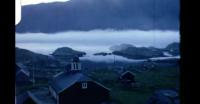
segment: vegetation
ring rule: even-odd
[[[178,65],[177,60],[170,60],[166,61],[156,61],[156,69],[154,69],[146,71],[140,71],[143,67],[143,63],[124,63],[116,62],[114,67],[113,63],[97,62],[84,61],[82,62],[83,66],[83,72],[96,81],[102,84],[111,89],[110,96],[111,94],[111,101],[116,103],[117,104],[144,104],[146,103],[148,98],[152,95],[155,90],[160,89],[173,89],[178,87],[179,78]],[[25,63],[25,67],[26,65],[31,74],[34,70],[35,71],[34,75],[36,79],[36,82],[34,86],[30,85],[23,86],[21,87],[17,87],[17,95],[21,92],[39,87],[43,87],[48,86],[48,82],[52,76],[59,72],[64,70],[65,68],[54,58],[24,50],[22,49],[16,48],[16,56],[17,62],[24,63]],[[118,80],[120,73],[122,70],[120,68],[116,68],[116,66],[122,67],[135,73],[136,77],[137,87],[136,87],[129,89],[125,88]],[[58,54],[62,53],[62,51],[58,51],[60,52],[56,52],[58,56]],[[65,48],[65,51],[69,49]],[[73,52],[69,55],[69,56],[74,53]],[[76,53],[77,54],[80,52]],[[65,65],[67,64],[62,64]]]
[[[166,68],[168,69],[163,68],[162,69],[150,70],[152,71],[144,72],[139,72],[135,73],[136,75],[136,80],[139,85],[137,88],[127,89],[122,86],[117,80],[119,76],[119,74],[114,71],[105,69],[97,70],[94,71],[88,74],[89,76],[106,86],[111,89],[111,100],[119,104],[145,104],[150,96],[151,96],[156,89],[173,89],[177,87],[177,83],[179,82],[179,74],[177,68]]]

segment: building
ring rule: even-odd
[[[29,84],[32,84],[32,81],[30,79],[30,74],[27,70],[23,69],[17,64],[16,63],[16,67],[15,71],[16,69],[15,78],[16,78],[15,82],[16,86],[21,86]]]
[[[128,87],[134,87],[136,82],[135,79],[135,74],[130,71],[126,71],[124,72],[120,75],[119,79],[123,86]]]
[[[49,89],[50,93],[51,96],[55,99],[57,104],[100,104],[109,100],[109,89],[97,82],[91,79],[85,75],[81,72],[81,64],[79,58],[74,58],[71,63],[71,69],[70,71],[68,70],[64,72],[62,72],[54,76],[54,78],[50,83]]]
[[[25,92],[21,94],[17,96],[16,95],[16,99],[15,104],[37,104],[33,99],[35,98],[32,98],[32,96],[30,92]]]
[[[141,71],[147,71],[152,70],[156,68],[156,66],[155,61],[154,63],[151,59],[147,59],[149,60],[143,62],[142,67],[144,68],[141,68]]]

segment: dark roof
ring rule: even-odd
[[[79,57],[74,57],[72,60],[72,62],[80,62]]]
[[[20,71],[21,68],[16,64],[16,69],[15,67],[16,74],[19,70]]]
[[[65,72],[61,72],[63,73],[59,73],[58,76],[57,74],[51,83],[52,88],[57,92],[55,93],[59,93],[68,88],[77,82],[90,81],[92,81],[90,78],[80,72],[67,72],[69,73]]]
[[[40,104],[56,104],[55,98],[54,100],[50,95],[49,97],[49,93],[48,88],[38,88],[40,89],[35,89],[27,92],[30,97],[35,103]]]
[[[121,76],[125,76],[124,75],[129,73],[130,74],[134,76],[135,76],[135,73],[134,73],[130,71],[126,71],[122,73]]]
[[[26,70],[22,69],[19,65],[16,64],[16,70],[15,68],[16,72],[16,76],[20,75],[20,73],[22,73],[26,75],[28,78],[30,75],[30,73]]]
[[[16,97],[16,104],[23,104],[25,100],[29,98],[29,96],[27,92],[21,94],[17,96]]]

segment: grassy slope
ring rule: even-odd
[[[145,104],[149,96],[151,96],[154,90],[155,91],[156,89],[169,88],[176,88],[176,85],[179,80],[179,76],[178,72],[176,68],[170,68],[166,69],[160,69],[154,70],[147,72],[140,73],[136,73],[136,80],[140,85],[140,87],[139,88],[131,89],[128,90],[121,87],[120,87],[121,85],[118,81],[117,83],[117,79],[119,75],[113,71],[104,69],[95,71],[89,74],[89,76],[103,84],[111,89],[111,99],[116,102],[120,104]]]
[[[177,83],[179,80],[179,76],[178,72],[176,68],[168,68],[166,69],[158,69],[147,72],[140,73],[138,72],[136,73],[135,71],[136,76],[136,80],[140,85],[140,87],[139,88],[131,89],[128,90],[121,87],[122,86],[117,80],[117,79],[119,76],[120,75],[111,70],[104,69],[92,71],[93,72],[88,73],[88,76],[101,83],[107,87],[111,89],[111,100],[117,103],[118,104],[145,104],[147,100],[152,94],[156,89],[169,88],[175,88]],[[47,82],[48,81],[41,81],[43,80],[36,82],[36,86],[46,86]],[[25,86],[21,89],[32,89],[31,85],[29,86]]]

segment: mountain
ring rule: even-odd
[[[52,33],[71,30],[79,30],[86,31],[96,29],[109,29],[120,30],[129,29],[150,30],[154,29],[165,30],[179,30],[179,0],[120,0],[69,0],[71,1],[63,2],[45,3],[34,5],[28,5],[22,7],[22,18],[20,23],[16,27],[16,32],[20,33],[31,32],[35,32]]]
[[[173,42],[175,43],[172,43],[168,45],[167,46],[165,49],[167,52],[175,56],[178,55],[180,55],[180,44],[177,42]]]
[[[81,57],[87,54],[84,52],[74,50],[68,47],[62,47],[57,49],[52,53],[52,57],[53,56],[58,59],[62,61],[68,61],[74,57],[76,56]]]

